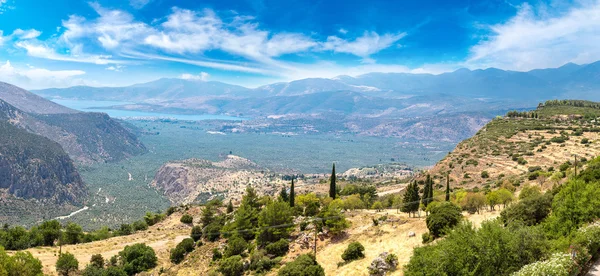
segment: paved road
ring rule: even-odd
[[[599,258],[590,269],[586,275],[587,276],[600,276],[600,260]]]

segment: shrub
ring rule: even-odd
[[[576,268],[576,264],[571,259],[571,255],[564,253],[557,253],[553,255],[547,260],[532,263],[525,266],[517,272],[512,275],[515,276],[526,276],[549,275],[572,275],[572,273]]]
[[[324,276],[325,274],[323,269],[316,261],[315,256],[308,254],[298,256],[294,261],[288,263],[282,268],[278,271],[278,276]]]
[[[581,144],[589,144],[589,139],[588,138],[584,138],[581,140]]]
[[[182,247],[178,246],[175,247],[175,248],[171,250],[170,255],[170,261],[175,264],[179,264],[180,262],[184,260],[186,252]]]
[[[67,276],[72,272],[77,271],[79,263],[78,262],[74,255],[70,253],[65,253],[60,255],[56,263],[56,270],[60,275]]]
[[[482,178],[486,179],[490,177],[489,173],[486,171],[482,171],[481,174],[481,178]]]
[[[193,222],[193,218],[192,216],[188,214],[185,214],[181,217],[180,222],[187,224],[192,224]]]
[[[289,243],[288,241],[284,239],[280,239],[279,241],[270,244],[265,247],[266,252],[269,254],[277,256],[284,256],[289,250]]]
[[[246,241],[242,238],[238,236],[234,236],[227,241],[227,244],[224,251],[224,256],[226,257],[230,257],[236,255],[241,255],[248,247],[248,245]]]
[[[193,240],[196,241],[200,240],[202,237],[202,227],[200,226],[194,226],[191,231],[191,233],[190,235]]]
[[[104,259],[101,254],[96,254],[91,256],[90,265],[100,268],[103,268],[104,266]]]
[[[133,275],[150,269],[156,267],[157,263],[157,258],[153,249],[145,244],[135,244],[130,246],[126,246],[123,251],[119,252],[119,255],[121,259],[123,270],[129,275]]]
[[[220,237],[220,232],[222,228],[222,227],[219,223],[215,222],[213,222],[206,226],[203,232],[203,236],[208,240],[211,241],[215,241],[219,239]]]
[[[238,276],[242,275],[243,271],[243,265],[241,256],[236,255],[222,260],[220,263],[218,270],[220,272],[225,276]]]
[[[425,244],[432,242],[435,238],[428,232],[422,234],[422,243]]]
[[[429,230],[434,237],[439,237],[445,230],[453,227],[459,223],[462,217],[461,208],[449,202],[445,202],[438,205],[431,209],[431,213],[427,216],[426,223]]]
[[[557,143],[561,144],[566,142],[566,141],[570,139],[566,136],[560,135],[562,136],[557,136],[550,139],[550,142]]]
[[[512,222],[522,222],[526,225],[530,226],[539,224],[550,214],[552,206],[552,195],[548,193],[544,195],[539,194],[537,195],[526,197],[520,201],[502,210],[500,217],[501,221],[506,225]]]
[[[140,231],[147,230],[148,228],[148,224],[144,221],[140,220],[133,223],[133,230],[136,231]]]
[[[124,236],[129,235],[133,233],[133,229],[131,225],[127,224],[122,224],[120,227],[119,231],[119,235]]]
[[[223,256],[221,252],[216,248],[214,248],[212,252],[213,253],[212,260],[215,261],[221,259]]]
[[[361,243],[357,242],[353,242],[348,245],[347,249],[343,252],[342,257],[342,258],[345,262],[349,262],[355,260],[361,259],[365,257],[364,252],[365,248],[364,247]]]
[[[5,253],[4,249],[0,245],[0,275],[17,276],[37,276],[42,275],[42,264],[39,259],[34,258],[31,253],[22,251],[16,252],[13,256],[9,256]]]

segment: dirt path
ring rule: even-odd
[[[589,270],[586,275],[587,276],[600,276],[600,259],[598,260],[597,260]]]

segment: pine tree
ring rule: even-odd
[[[403,198],[402,203],[400,210],[405,213],[408,213],[410,218],[410,216],[412,212],[410,206],[410,202],[413,197],[412,195],[413,191],[413,182],[410,182],[406,188]]]
[[[450,180],[449,175],[450,175],[449,173],[447,174],[446,185],[447,183],[446,188],[446,197],[445,199],[448,203],[450,200]]]
[[[433,179],[430,178],[429,188],[428,199],[428,204],[432,202],[433,202],[433,194],[434,190],[433,185],[434,184]]]
[[[289,199],[290,207],[292,207],[293,208],[295,204],[295,193],[294,180],[292,176],[292,178]]]
[[[227,206],[227,213],[232,213],[234,209],[233,204],[232,206],[232,201],[230,200]]]
[[[330,182],[330,187],[329,194],[332,199],[335,199],[336,197],[336,179],[335,166],[335,162],[333,165],[331,177]]]

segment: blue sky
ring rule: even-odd
[[[268,83],[312,77],[333,77],[344,74],[353,76],[371,72],[444,73],[463,67],[472,69],[493,67],[519,71],[560,66],[568,62],[589,63],[600,59],[600,1],[594,1],[436,1],[341,1],[333,0],[311,1],[278,0],[234,1],[101,0],[95,1],[56,0],[50,1],[24,0],[0,0],[0,79],[30,89],[79,85],[106,86],[119,86],[149,81],[163,77],[177,77],[202,81],[214,80],[254,87]]]

